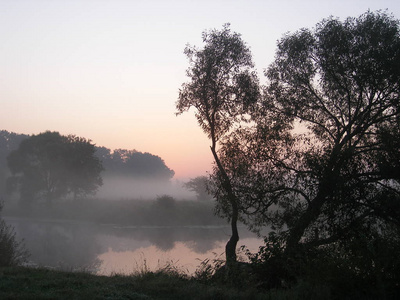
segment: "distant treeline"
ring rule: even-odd
[[[95,154],[100,160],[103,166],[104,170],[102,173],[102,177],[109,177],[116,176],[140,179],[153,179],[169,181],[174,175],[174,171],[167,167],[163,159],[158,156],[149,153],[145,153],[135,150],[119,149],[113,150],[103,147],[95,146]],[[0,195],[6,195],[6,183],[7,179],[11,174],[7,164],[7,157],[13,150],[17,150],[22,141],[30,137],[29,135],[15,133],[4,130],[0,130]]]
[[[170,180],[174,175],[174,171],[167,167],[163,159],[157,156],[147,152],[143,153],[136,150],[119,149],[111,150],[105,147],[96,147],[96,151],[95,155],[102,161],[106,176],[116,176],[131,177],[143,179],[153,179]]]

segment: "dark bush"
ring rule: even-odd
[[[12,266],[16,266],[22,263],[27,260],[28,253],[24,246],[22,242],[18,241],[16,237],[16,234],[13,227],[6,224],[4,220],[0,218],[0,267]],[[0,204],[0,212],[2,208],[2,204]]]
[[[157,206],[164,208],[171,208],[175,207],[176,201],[172,196],[167,195],[157,196],[156,202]]]

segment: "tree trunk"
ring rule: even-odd
[[[329,167],[327,172],[319,187],[319,191],[314,199],[310,202],[308,207],[306,211],[300,216],[296,223],[294,227],[290,229],[289,235],[286,241],[286,247],[285,252],[290,255],[295,254],[299,246],[299,244],[306,230],[318,217],[320,215],[322,206],[328,201],[328,197],[331,193],[337,179],[337,171],[333,172]]]
[[[321,208],[325,202],[325,197],[318,197],[313,200],[309,205],[309,206],[305,213],[300,216],[294,227],[290,229],[289,235],[286,241],[286,246],[285,253],[289,255],[289,256],[294,254],[297,252],[301,238],[303,237],[305,231],[312,223],[312,222],[316,220],[320,214]]]
[[[237,205],[232,205],[232,213],[231,226],[232,234],[229,240],[226,245],[225,249],[226,257],[226,261],[228,266],[237,261],[236,251],[236,247],[239,240],[239,236],[237,226],[238,212]]]
[[[232,234],[230,238],[225,247],[226,261],[227,265],[229,266],[237,262],[236,251],[236,247],[239,240],[239,236],[237,226],[238,217],[239,213],[237,200],[233,192],[232,186],[228,176],[220,160],[216,151],[216,143],[214,138],[212,143],[211,150],[218,168],[222,175],[223,183],[224,188],[228,195],[229,202],[232,208],[231,225]]]

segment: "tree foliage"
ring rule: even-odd
[[[285,222],[290,231],[287,243],[288,249],[300,243],[323,244],[332,242],[366,226],[377,225],[377,212],[386,206],[380,198],[395,199],[399,197],[399,183],[397,178],[382,168],[386,161],[386,165],[398,164],[398,149],[389,147],[382,139],[385,133],[395,137],[399,119],[400,43],[398,22],[383,13],[368,13],[356,18],[349,18],[343,22],[330,18],[319,23],[314,31],[303,30],[282,39],[279,44],[276,59],[266,72],[269,82],[262,105],[264,109],[260,130],[266,129],[262,123],[278,124],[291,141],[278,144],[271,158],[285,175],[285,181],[279,182],[280,194],[276,202],[285,209],[282,216],[291,221]],[[288,131],[300,123],[304,129],[303,133]],[[387,215],[380,218],[390,222]]]
[[[197,199],[203,201],[207,200],[211,200],[211,195],[209,191],[208,192],[209,178],[206,176],[199,176],[189,180],[189,181],[183,184],[183,186],[187,189],[196,193]]]
[[[8,162],[8,166],[12,174],[10,179],[10,183],[19,190],[22,202],[30,203],[35,200],[43,199],[50,203],[54,200],[69,194],[73,194],[75,198],[82,195],[94,193],[102,183],[101,175],[100,174],[103,169],[101,163],[98,158],[94,156],[95,149],[93,144],[89,140],[71,135],[67,136],[63,136],[56,132],[48,131],[37,135],[34,135],[22,141],[17,150],[12,151],[7,158]]]
[[[203,49],[199,49],[190,45],[186,47],[184,53],[188,58],[190,66],[187,71],[187,75],[190,79],[189,83],[184,83],[179,92],[179,99],[176,105],[179,115],[192,107],[196,109],[195,115],[200,126],[214,144],[230,131],[237,121],[242,120],[248,111],[259,96],[258,78],[254,70],[250,50],[237,33],[231,31],[227,23],[221,31],[216,30],[206,31],[202,35],[205,45]]]

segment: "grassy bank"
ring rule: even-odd
[[[110,277],[93,275],[86,273],[79,273],[65,272],[43,269],[36,269],[18,267],[14,268],[0,268],[0,299],[99,299],[224,299],[294,299],[286,293],[264,292],[249,288],[238,288],[202,282],[194,278],[190,278],[175,271],[148,272],[140,274],[128,276],[115,275]]]
[[[225,299],[284,300],[300,299],[315,300],[323,299],[327,300],[358,299],[366,300],[385,299],[399,299],[396,291],[392,290],[382,293],[376,292],[376,287],[363,285],[350,288],[345,286],[333,286],[322,277],[318,282],[311,280],[300,280],[296,284],[280,289],[262,289],[254,284],[251,280],[251,275],[242,273],[237,275],[230,284],[218,277],[210,277],[206,279],[199,274],[191,277],[180,272],[172,267],[153,272],[145,271],[130,275],[99,276],[83,272],[70,272],[37,268],[15,267],[0,267],[0,299],[16,299],[20,300],[29,299],[75,299],[106,300],[117,299],[121,300],[128,299],[185,299],[196,300]]]

